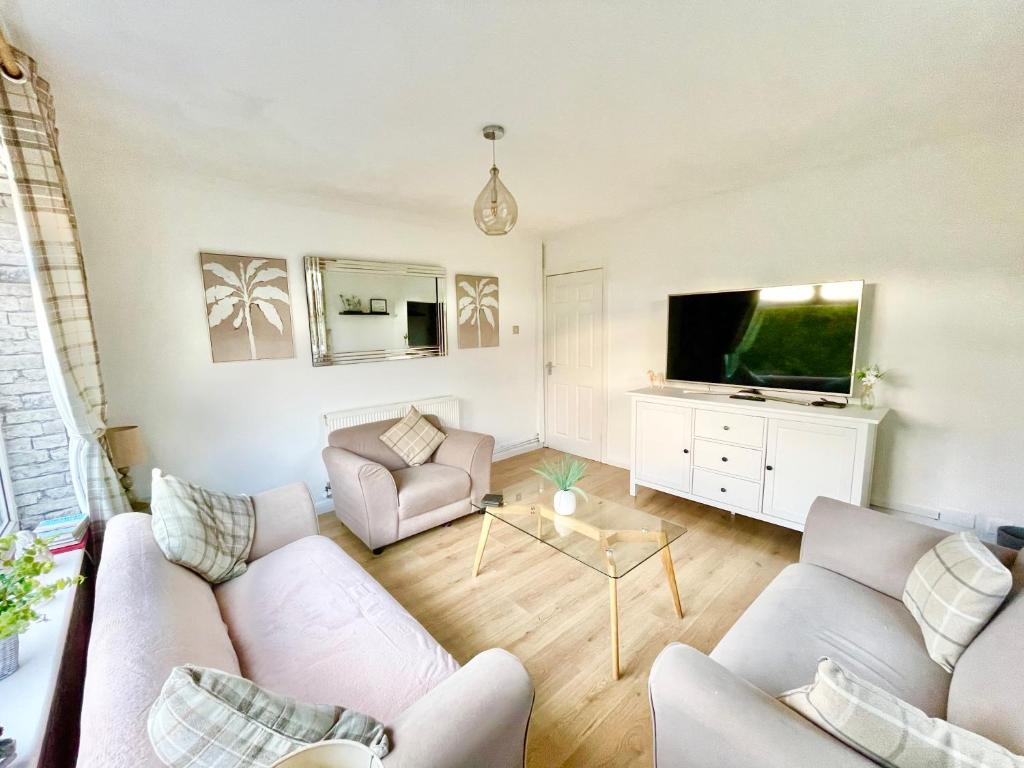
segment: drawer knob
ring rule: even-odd
[[[727,490],[725,487],[723,487],[719,490],[724,493],[728,491]]]
[[[728,458],[723,456],[721,459],[722,462],[727,462],[728,460]]]
[[[773,469],[772,465],[766,465],[766,470],[768,471],[772,471]]]
[[[723,430],[727,431],[731,428],[727,425],[724,425],[723,428]]]
[[[689,449],[684,448],[682,451],[684,454],[688,454],[689,453]]]

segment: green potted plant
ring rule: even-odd
[[[533,472],[552,483],[558,489],[554,495],[553,504],[555,512],[561,515],[571,515],[575,512],[577,495],[587,498],[585,493],[577,484],[585,475],[587,467],[586,462],[572,457],[567,454],[556,462],[543,462],[539,467],[533,468]]]
[[[18,636],[27,630],[30,624],[42,618],[35,608],[52,598],[58,591],[82,581],[82,576],[69,577],[46,582],[39,578],[51,571],[55,565],[45,542],[33,536],[31,540],[11,534],[0,538],[0,680],[14,673],[18,667]]]

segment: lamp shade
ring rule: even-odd
[[[137,426],[127,426],[113,427],[106,430],[105,435],[109,450],[112,465],[116,468],[129,467],[143,463],[147,458],[147,452],[141,436],[141,429]]]

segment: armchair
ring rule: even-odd
[[[330,480],[337,518],[376,554],[389,544],[469,514],[489,488],[494,439],[488,435],[442,427],[433,416],[427,416],[447,436],[430,460],[412,468],[378,438],[398,420],[386,420],[332,431],[322,455]]]

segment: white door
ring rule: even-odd
[[[550,447],[597,461],[601,460],[605,410],[603,378],[603,271],[596,269],[546,277],[545,298],[545,442]]]
[[[763,514],[802,524],[805,522],[811,504],[817,496],[825,496],[849,502],[852,496],[856,453],[857,431],[853,428],[769,419]]]
[[[689,493],[691,460],[690,456],[692,412],[691,408],[638,401],[636,405],[635,428],[635,453],[634,464],[637,483],[650,484]]]

